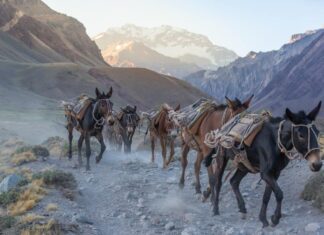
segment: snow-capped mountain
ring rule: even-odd
[[[105,32],[97,35],[94,39],[98,46],[103,52],[110,44],[122,44],[131,41],[143,43],[147,47],[158,52],[159,53],[169,57],[179,58],[184,62],[194,63],[200,67],[207,69],[214,69],[217,67],[226,65],[235,60],[238,56],[232,51],[222,47],[213,44],[206,36],[190,32],[186,30],[169,26],[163,26],[151,28],[139,27],[131,24],[127,24],[119,28],[110,28]]]
[[[257,53],[252,51],[245,57],[238,59],[229,65],[218,69],[216,71],[204,70],[197,72],[186,77],[185,80],[189,82],[219,100],[224,100],[224,96],[244,98],[252,94],[256,96],[254,100],[255,107],[260,108],[265,106],[275,112],[282,109],[288,103],[295,107],[301,104],[306,104],[311,102],[310,97],[318,97],[324,100],[324,91],[312,95],[310,87],[323,87],[323,83],[320,83],[320,79],[316,77],[324,67],[324,57],[317,53],[316,61],[312,61],[312,67],[302,67],[302,64],[309,62],[312,58],[312,53],[315,55],[316,50],[321,51],[324,35],[324,29],[311,31],[304,34],[293,35],[289,43],[286,44],[276,51],[264,52]],[[298,94],[293,91],[305,89],[309,91]],[[270,98],[272,99],[264,99],[269,93],[277,95]],[[316,44],[313,43],[320,38],[323,38]],[[311,70],[317,62],[316,70]],[[296,74],[297,69],[303,73]],[[282,93],[274,92],[274,90],[281,91]],[[302,56],[307,52],[307,57]],[[297,60],[300,60],[297,68]],[[295,89],[291,90],[292,86]],[[283,96],[284,98],[280,101]]]
[[[175,58],[165,56],[147,47],[142,43],[131,41],[123,43],[110,44],[102,53],[103,56],[106,62],[111,65],[117,67],[136,67],[147,68],[163,74],[177,77],[182,78],[194,72],[201,70],[201,68],[192,63],[187,63]]]

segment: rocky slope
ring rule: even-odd
[[[197,66],[211,69],[220,66],[226,65],[236,59],[238,57],[234,52],[222,47],[213,44],[206,36],[193,33],[183,29],[176,28],[169,26],[163,26],[152,28],[139,27],[134,25],[129,24],[118,28],[111,28],[95,37],[94,39],[101,50],[105,50],[110,44],[122,44],[130,41],[139,42],[163,55],[175,58],[181,58],[182,62],[195,63]]]
[[[9,109],[21,107],[21,103],[32,106],[35,102],[31,97],[37,97],[46,104],[50,100],[55,101],[74,97],[83,92],[93,94],[95,86],[104,90],[113,85],[115,92],[113,96],[116,105],[137,104],[140,109],[147,109],[165,102],[186,104],[195,100],[204,95],[201,91],[182,81],[145,69],[138,69],[134,68],[124,69],[111,68],[103,59],[98,47],[88,36],[83,25],[71,17],[55,12],[39,0],[26,1],[22,0],[0,0],[0,69],[1,75],[0,88],[4,91],[1,95],[0,103],[7,107],[6,103],[8,99],[12,105]],[[15,91],[21,99],[18,99],[11,91]],[[166,91],[173,91],[172,96]],[[100,75],[92,71],[100,71]]]
[[[175,58],[165,56],[153,50],[141,43],[131,41],[121,44],[110,44],[101,52],[106,62],[113,66],[118,67],[136,67],[147,68],[160,73],[181,78],[186,76],[201,69],[193,63],[187,63]]]
[[[221,68],[215,71],[200,71],[185,78],[185,80],[218,99],[223,100],[225,95],[232,97],[244,97],[254,93],[256,96],[256,108],[266,107],[275,112],[282,112],[283,106],[288,105],[294,108],[303,108],[305,104],[312,105],[319,99],[324,99],[324,93],[318,89],[322,86],[321,81],[318,77],[324,67],[323,58],[323,54],[317,54],[323,49],[322,40],[324,30],[317,30],[293,37],[291,42],[276,51],[261,53],[250,52],[246,57],[238,59],[229,65]],[[274,96],[267,96],[271,93]],[[279,102],[282,100],[286,102]]]

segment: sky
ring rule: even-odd
[[[44,0],[52,9],[76,18],[84,24],[90,37],[93,37],[111,27],[118,27],[128,23],[134,24],[139,26],[152,27],[163,25],[169,25],[186,29],[193,32],[203,34],[209,37],[209,39],[217,45],[226,47],[234,51],[242,57],[251,51],[266,51],[278,49],[285,43],[289,41],[291,35],[304,32],[308,30],[316,29],[324,27],[324,0],[136,0],[93,0],[89,1],[71,0]]]

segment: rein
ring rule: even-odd
[[[311,138],[311,134],[312,132],[315,136],[316,137],[318,146],[319,146],[318,139],[318,135],[316,135],[316,133],[313,127],[314,126],[313,123],[307,125],[305,124],[292,124],[291,129],[291,139],[293,147],[289,150],[285,147],[281,140],[281,136],[282,130],[283,125],[286,120],[284,120],[280,122],[278,130],[278,147],[282,153],[283,153],[291,160],[293,160],[297,158],[299,154],[296,147],[295,148],[294,139],[294,128],[297,127],[303,127],[307,128],[308,132],[308,136],[307,151],[303,158],[306,158],[310,152],[314,151],[315,150],[320,150],[320,148],[319,147],[311,148],[310,144]]]

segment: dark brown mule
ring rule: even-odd
[[[177,124],[176,124],[174,119],[170,117],[170,113],[176,112],[180,110],[180,104],[174,109],[167,104],[163,104],[160,110],[151,120],[148,128],[150,133],[151,146],[152,156],[151,161],[154,162],[155,158],[154,152],[156,139],[160,139],[161,146],[162,150],[163,164],[163,168],[166,168],[173,159],[174,151],[174,143],[175,139],[178,134]],[[170,156],[167,162],[166,160],[167,148],[167,143],[169,137],[170,141]]]
[[[211,152],[210,148],[204,144],[206,134],[213,130],[218,129],[224,124],[231,118],[236,115],[244,111],[248,108],[251,101],[253,97],[253,94],[248,100],[242,103],[239,99],[231,100],[226,97],[227,105],[220,105],[214,106],[211,110],[205,111],[209,113],[202,115],[201,120],[197,120],[197,126],[189,130],[188,126],[181,127],[182,147],[182,157],[181,155],[182,173],[180,179],[179,185],[181,188],[184,187],[185,179],[185,171],[188,163],[187,156],[191,148],[197,151],[197,155],[195,163],[195,173],[196,181],[195,185],[196,193],[201,193],[201,187],[199,173],[200,175],[201,164],[204,158],[207,154]],[[206,194],[205,197],[209,197]],[[194,132],[191,130],[194,129]],[[208,190],[208,194],[210,193]]]
[[[137,113],[137,108],[136,106],[132,107],[129,105],[125,106],[127,107],[121,108],[120,112],[116,115],[115,114],[115,119],[113,131],[115,132],[114,134],[114,138],[115,138],[117,142],[117,147],[119,151],[121,148],[122,143],[123,141],[124,145],[124,152],[126,153],[130,153],[131,151],[132,140],[140,120],[140,118]],[[122,140],[122,141],[121,143],[120,140]]]
[[[77,117],[67,116],[67,128],[69,135],[69,159],[73,158],[72,157],[72,151],[73,129],[76,128],[80,133],[80,137],[78,141],[78,158],[79,166],[82,166],[82,160],[81,151],[84,139],[86,144],[86,154],[87,160],[86,169],[90,171],[90,164],[89,162],[91,153],[90,144],[90,137],[95,136],[101,145],[101,150],[99,154],[96,158],[96,162],[99,163],[102,157],[103,152],[105,151],[106,147],[103,140],[102,131],[104,125],[106,121],[111,124],[113,123],[112,114],[112,102],[109,100],[112,95],[113,91],[111,87],[110,90],[106,95],[103,91],[101,94],[96,87],[96,99],[90,99],[91,103],[87,108],[82,118],[78,119]]]

